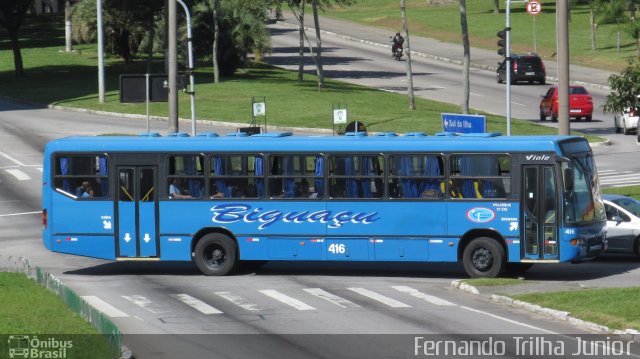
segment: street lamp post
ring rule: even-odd
[[[191,19],[189,10],[185,3],[181,0],[177,0],[178,2],[183,8],[185,10],[187,22],[188,54],[188,62],[189,68],[188,68],[190,80],[190,88],[188,92],[190,94],[191,108],[191,135],[194,136],[196,135],[196,121],[195,98],[195,89],[194,68],[193,59],[192,42]]]

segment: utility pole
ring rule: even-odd
[[[98,79],[99,103],[103,104],[105,101],[105,92],[104,69],[104,55],[103,50],[104,46],[103,35],[102,5],[102,0],[97,0],[97,24],[98,58]]]
[[[558,135],[569,135],[570,131],[569,112],[569,69],[568,28],[568,0],[557,0],[556,17],[558,53],[557,57],[558,63],[558,126]]]
[[[406,0],[401,0],[401,12],[403,27],[403,31],[405,35],[406,49],[407,60],[406,63],[407,85],[408,97],[410,110],[415,110],[415,103],[413,87],[412,71],[411,60],[411,54],[409,34],[408,23],[406,13]]]
[[[178,107],[177,74],[177,5],[176,0],[168,0],[168,11],[169,15],[168,20],[168,66],[168,82],[169,92],[168,96],[169,122],[168,132],[173,133],[178,132]]]

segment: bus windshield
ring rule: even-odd
[[[590,224],[605,221],[606,217],[603,203],[600,191],[596,167],[592,157],[587,155],[573,156],[569,162],[562,162],[563,173],[566,173],[565,169],[571,169],[570,173],[573,174],[573,189],[565,192],[564,207],[564,215],[566,224]]]

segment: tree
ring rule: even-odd
[[[632,21],[627,23],[623,28],[626,33],[635,41],[636,45],[636,54],[639,59],[640,59],[640,24],[639,24],[634,20]]]
[[[323,89],[324,85],[324,74],[323,70],[321,52],[322,54],[321,35],[318,12],[318,0],[311,0],[315,31],[316,35],[316,57],[317,55],[316,65],[318,80],[318,87]]]
[[[637,108],[640,107],[640,101],[637,96],[640,95],[640,64],[636,61],[629,66],[619,75],[611,75],[608,80],[608,83],[611,90],[606,99],[605,103],[602,107],[603,111],[609,113],[622,112],[625,107]]]
[[[499,14],[500,10],[499,6],[500,4],[500,0],[493,0],[494,14]]]
[[[463,90],[462,113],[467,115],[469,112],[469,106],[470,84],[469,74],[470,62],[470,49],[468,28],[467,24],[466,5],[466,0],[459,0],[460,2],[461,29],[462,33],[463,53]]]
[[[4,27],[7,30],[10,40],[14,58],[14,62],[15,76],[20,77],[25,76],[24,68],[19,41],[19,32],[25,15],[33,4],[33,0],[2,0],[0,3],[0,26]]]
[[[208,1],[199,4],[194,12],[193,25],[193,36],[199,40],[194,45],[194,53],[199,57],[207,57],[211,56],[216,59],[218,66],[221,75],[228,76],[232,75],[236,69],[246,64],[249,58],[247,54],[254,53],[258,59],[264,54],[270,51],[270,38],[265,23],[267,17],[265,1],[220,0],[218,8],[215,0],[213,5]],[[214,46],[215,41],[216,56],[211,55],[211,50]],[[216,21],[214,23],[214,8]]]
[[[156,17],[160,16],[163,4],[159,1],[153,0],[139,0],[135,1],[121,0],[103,0],[103,25],[105,37],[105,50],[124,59],[125,63],[132,62],[137,53],[142,49],[144,40],[153,42],[155,22]],[[96,0],[80,0],[72,9],[71,17],[73,24],[73,38],[79,42],[89,42],[95,39],[97,32],[96,7]]]
[[[618,54],[620,51],[620,45],[621,25],[628,23],[630,19],[626,12],[626,0],[613,0],[609,3],[607,3],[602,12],[599,21],[602,24],[616,24],[616,50]]]

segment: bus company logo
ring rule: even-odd
[[[480,223],[484,223],[492,221],[496,216],[495,212],[490,209],[478,207],[479,208],[472,208],[466,213],[466,217],[473,222]]]
[[[52,338],[41,339],[36,336],[22,335],[10,335],[8,338],[8,358],[27,358],[31,359],[42,358],[67,358],[67,350],[73,348],[73,344],[72,340],[59,340]]]
[[[259,207],[253,208],[253,210],[251,205],[239,203],[217,205],[211,208],[213,214],[211,222],[227,224],[242,221],[246,223],[258,222],[262,224],[257,228],[262,230],[278,222],[282,222],[298,224],[303,223],[329,223],[328,228],[339,228],[343,225],[349,223],[368,225],[378,220],[378,212],[361,212],[343,211],[335,212],[328,210],[322,210],[313,212],[305,211],[297,211],[286,212],[275,210],[265,210]]]
[[[548,155],[536,155],[530,154],[532,155],[526,155],[525,158],[528,161],[546,161],[550,160],[551,157]]]

